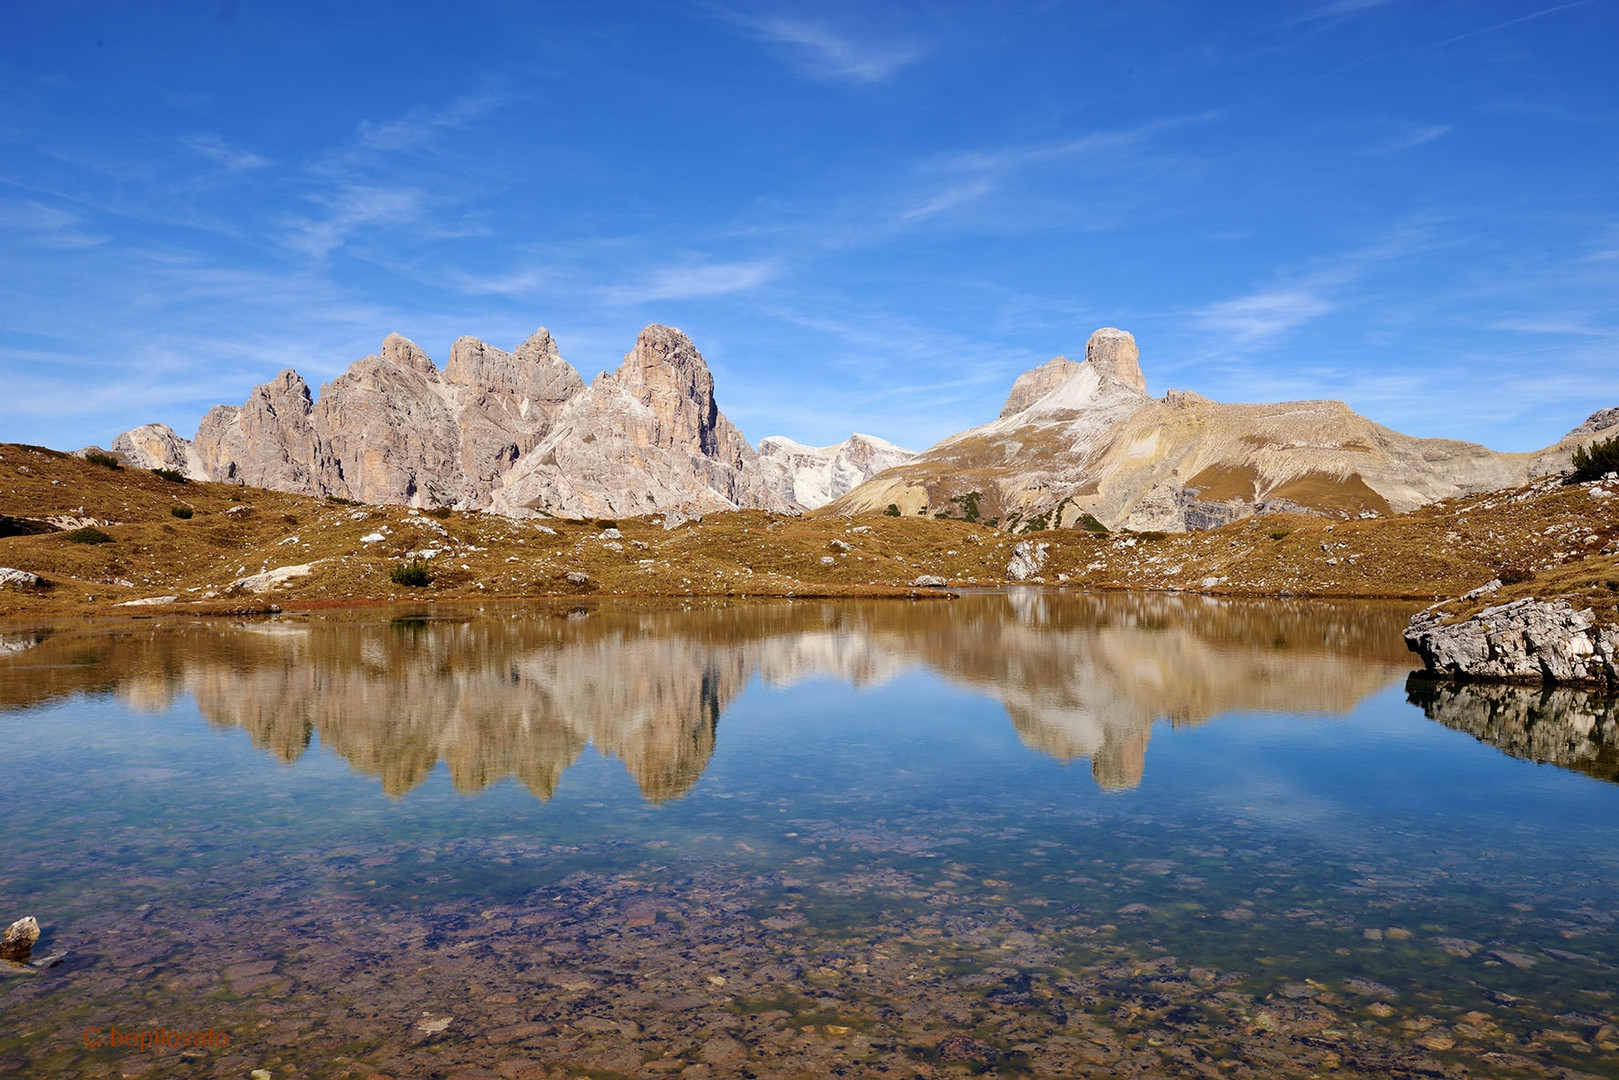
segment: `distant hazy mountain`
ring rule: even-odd
[[[915,453],[873,436],[856,433],[840,443],[824,447],[810,447],[782,436],[768,436],[759,442],[760,465],[767,482],[777,494],[808,509],[817,508],[852,490],[875,475],[911,459]]]

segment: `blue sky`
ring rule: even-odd
[[[1059,352],[1078,357],[1092,328],[1116,324],[1137,334],[1151,392],[1188,388],[1223,401],[1334,397],[1397,429],[1520,450],[1550,444],[1619,391],[1619,0],[1559,3],[1429,0],[967,4],[544,3],[0,3],[0,438],[74,449],[154,419],[190,436],[203,412],[291,365],[318,387],[397,329],[442,361],[462,333],[510,348],[543,324],[586,378],[616,366],[646,322],[687,331],[715,369],[720,406],[753,441],[772,433],[825,444],[860,429],[916,448],[995,416],[1015,375]]]

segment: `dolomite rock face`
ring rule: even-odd
[[[717,408],[711,372],[691,341],[678,330],[654,324],[643,330],[618,371],[604,374],[560,408],[550,433],[512,469],[491,503],[495,511],[519,516],[536,511],[575,516],[627,516],[674,511],[690,514],[750,507],[787,513],[793,507],[766,483],[753,448]]]
[[[759,442],[758,454],[762,473],[770,487],[785,501],[810,509],[815,509],[852,490],[872,477],[914,457],[914,452],[875,437],[856,433],[843,442],[825,447],[811,447],[780,436],[766,437]]]
[[[214,480],[305,494],[324,495],[319,478],[320,439],[312,421],[313,401],[309,386],[295,370],[282,370],[273,380],[255,388],[242,407],[216,406],[205,415],[193,445],[207,476]]]
[[[170,469],[180,472],[190,479],[209,480],[200,455],[191,442],[178,435],[167,424],[145,424],[118,435],[112,443],[112,451],[133,467],[151,469]]]
[[[1408,646],[1420,655],[1429,674],[1443,678],[1528,683],[1585,684],[1619,688],[1619,628],[1599,626],[1588,609],[1576,611],[1566,600],[1549,601],[1527,598],[1488,608],[1461,622],[1445,626],[1443,608],[1437,605],[1414,616],[1404,634]]]
[[[1080,364],[1060,355],[1040,366],[1022,373],[1015,381],[1000,415],[1001,420],[1022,412],[1035,402],[1058,388],[1080,371]]]
[[[355,362],[343,375],[323,387],[317,402],[303,379],[290,369],[254,391],[242,407],[218,406],[205,417],[193,444],[163,425],[144,425],[118,436],[114,446],[131,464],[179,469],[192,478],[232,482],[313,495],[330,495],[373,503],[487,506],[507,470],[545,435],[561,405],[584,390],[583,379],[560,355],[550,333],[541,327],[512,354],[466,336],[456,342],[443,373],[419,346],[399,334],[389,334],[376,354]]]
[[[342,376],[323,387],[315,413],[322,444],[319,492],[369,503],[402,503],[431,506],[464,503],[473,493],[460,464],[462,441],[454,403],[432,362],[413,344],[393,334],[384,343],[382,352],[355,362]]]
[[[1085,362],[1112,379],[1133,387],[1144,394],[1146,390],[1146,381],[1139,363],[1139,349],[1133,335],[1126,331],[1111,327],[1103,327],[1094,332],[1087,341]]]
[[[468,336],[456,341],[442,374],[418,346],[397,334],[385,338],[380,354],[355,363],[346,374],[322,389],[315,420],[326,441],[324,483],[331,493],[364,502],[486,507],[507,470],[542,438],[562,404],[585,388],[581,377],[561,357],[549,332],[541,327],[513,354]]]

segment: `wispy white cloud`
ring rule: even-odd
[[[416,106],[397,119],[381,123],[364,120],[360,122],[357,133],[359,146],[375,151],[397,151],[419,148],[432,142],[443,132],[461,127],[485,115],[509,101],[509,96],[491,88],[458,97],[444,106]]]
[[[185,140],[185,145],[193,152],[224,167],[227,171],[238,172],[263,168],[271,163],[268,159],[245,149],[231,145],[216,134],[206,133],[192,136]]]
[[[1228,345],[1243,346],[1266,345],[1289,335],[1309,322],[1333,310],[1334,304],[1311,289],[1261,290],[1241,297],[1206,305],[1195,313],[1195,320],[1200,327],[1223,338]]]
[[[923,50],[916,45],[904,42],[861,39],[828,23],[790,15],[776,14],[758,15],[714,6],[708,10],[715,17],[741,30],[755,39],[785,47],[797,67],[810,76],[824,80],[869,84],[886,82],[900,70],[922,58]]]
[[[1337,19],[1355,15],[1389,5],[1394,0],[1325,0],[1325,2],[1303,4],[1298,11],[1286,21],[1291,25]]]
[[[414,189],[372,186],[348,185],[332,193],[311,197],[328,212],[323,217],[293,219],[288,223],[290,230],[282,241],[285,246],[316,258],[323,258],[342,244],[357,230],[370,225],[397,225],[410,223],[419,216],[423,200],[420,192]]]
[[[32,200],[23,200],[13,203],[0,203],[0,234],[9,234],[15,238],[37,246],[59,249],[73,249],[97,246],[106,242],[107,237],[86,230],[84,221],[80,216],[69,211]]]
[[[705,298],[747,292],[769,282],[781,273],[782,267],[778,260],[763,260],[719,263],[699,262],[659,269],[639,282],[607,290],[606,297],[610,303],[626,304],[652,301]]]
[[[1393,153],[1415,148],[1432,142],[1449,133],[1452,129],[1450,125],[1434,124],[1432,125],[1411,125],[1402,133],[1371,148],[1370,153]]]
[[[1331,77],[1392,56],[1425,52],[1442,48],[1561,12],[1590,4],[1595,0],[1571,0],[1563,3],[1544,8],[1435,41],[1404,46],[1367,55],[1326,73],[1326,77]]]

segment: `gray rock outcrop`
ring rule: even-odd
[[[1023,373],[1016,379],[1000,414],[1001,420],[1022,412],[1035,402],[1055,390],[1079,371],[1081,364],[1059,355],[1044,364]]]
[[[1597,624],[1590,609],[1576,610],[1565,600],[1547,601],[1530,597],[1487,608],[1466,619],[1447,625],[1444,607],[1437,605],[1414,616],[1404,634],[1408,646],[1421,656],[1427,672],[1439,678],[1525,683],[1582,684],[1619,688],[1619,628]]]
[[[142,425],[118,435],[112,443],[112,451],[132,467],[151,469],[168,469],[178,471],[190,479],[203,480],[209,479],[200,455],[193,444],[176,433],[166,424],[155,423]]]
[[[1022,540],[1014,548],[1013,554],[1006,567],[1005,574],[1008,580],[1021,582],[1030,580],[1040,574],[1047,562],[1049,543],[1029,540]]]
[[[913,452],[876,437],[855,433],[843,442],[824,447],[811,447],[780,436],[770,436],[760,440],[758,451],[760,467],[767,483],[783,500],[810,509],[816,509],[852,490],[879,473],[903,463],[914,456]]]
[[[1565,439],[1573,438],[1584,435],[1600,432],[1619,425],[1619,407],[1610,407],[1595,412],[1582,424],[1569,432]]]
[[[754,449],[717,407],[712,376],[697,348],[677,329],[655,325],[645,328],[617,371],[603,374],[559,409],[551,432],[513,468],[490,505],[495,511],[519,516],[537,511],[572,516],[629,516],[673,512],[695,514],[748,507],[788,513],[793,507],[767,485]]]

